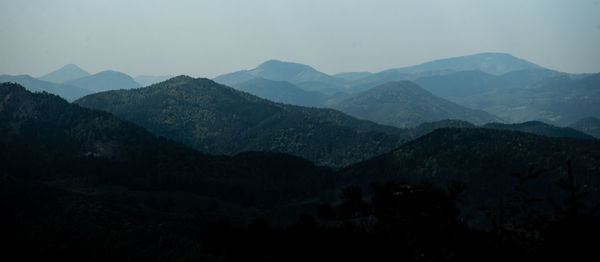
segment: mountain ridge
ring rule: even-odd
[[[367,119],[379,123],[387,125],[391,125],[402,128],[416,126],[422,123],[448,119],[464,120],[478,124],[500,120],[499,119],[483,111],[479,111],[466,108],[436,96],[425,90],[414,83],[409,81],[402,81],[398,82],[389,82],[385,84],[379,85],[361,93],[356,94],[349,98],[333,106],[335,108],[341,111],[362,119]]]

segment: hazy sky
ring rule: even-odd
[[[320,0],[274,1],[258,0],[237,1],[219,0],[210,1],[106,0],[101,1],[65,0],[0,0],[0,74],[28,74],[39,76],[72,62],[93,74],[111,68],[134,76],[142,74],[185,74],[198,77],[214,77],[223,73],[252,68],[268,59],[277,59],[308,64],[323,72],[334,73],[345,71],[375,71],[416,64],[435,59],[485,52],[505,52],[549,68],[569,72],[600,72],[600,5],[598,0],[536,0],[496,1],[488,0],[468,1],[446,0],[382,1]]]

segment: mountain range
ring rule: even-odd
[[[529,134],[520,131],[479,128],[463,121],[447,120],[424,124],[409,130],[377,125],[368,121],[360,121],[333,110],[287,106],[267,101],[208,80],[181,76],[145,88],[102,92],[85,97],[77,102],[109,105],[117,114],[85,108],[48,93],[31,93],[18,84],[0,83],[0,190],[1,230],[8,240],[5,252],[29,259],[72,260],[170,260],[203,259],[218,261],[240,252],[257,257],[277,243],[283,248],[300,245],[296,252],[306,252],[319,243],[314,260],[320,257],[323,247],[345,254],[359,243],[397,246],[405,243],[394,238],[428,233],[411,247],[422,247],[423,243],[438,242],[433,247],[453,247],[446,253],[455,256],[454,250],[472,250],[475,242],[500,254],[508,246],[516,255],[513,231],[500,234],[487,230],[489,223],[481,211],[506,206],[502,211],[516,212],[517,216],[531,210],[547,213],[547,209],[513,209],[514,197],[535,197],[556,202],[559,210],[576,196],[577,212],[587,212],[584,206],[595,205],[600,197],[600,141]],[[137,116],[148,123],[163,118],[164,125],[183,130],[209,128],[235,137],[245,132],[229,132],[226,124],[241,125],[261,116],[281,112],[281,118],[265,120],[249,128],[264,131],[260,126],[280,126],[279,130],[299,128],[277,124],[278,119],[293,117],[288,121],[309,127],[289,135],[301,136],[308,131],[326,134],[311,136],[326,150],[330,147],[350,148],[342,143],[354,143],[361,133],[374,135],[356,143],[391,143],[381,138],[410,131],[418,138],[367,160],[338,169],[318,166],[302,158],[274,152],[246,152],[230,156],[204,154],[172,140],[151,133],[142,127],[122,119],[118,116]],[[587,238],[596,235],[597,215],[584,223],[574,234],[591,231]],[[375,222],[384,230],[369,226],[368,235],[359,229],[361,220]],[[335,221],[336,211],[350,215],[348,220]],[[361,212],[370,212],[372,207],[377,215],[364,220]],[[560,187],[577,189],[564,193],[554,186],[557,180]],[[539,123],[533,123],[536,130],[552,127]],[[224,117],[235,118],[227,123],[213,122]],[[570,243],[574,240],[561,235],[554,237]],[[286,253],[274,252],[277,257],[288,258]],[[347,129],[356,131],[354,136],[346,136]],[[334,215],[334,220],[327,220],[327,211]],[[510,125],[508,129],[530,129]],[[572,234],[573,225],[563,229]],[[439,250],[428,245],[423,250]],[[463,243],[457,249],[453,241]],[[197,121],[197,115],[208,122]],[[247,225],[245,232],[237,227]],[[390,194],[381,194],[388,187]],[[488,219],[504,218],[496,215]],[[564,225],[559,222],[546,225]]]

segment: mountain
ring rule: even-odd
[[[575,120],[590,116],[600,117],[600,87],[600,73],[584,75],[572,75],[562,74],[542,80],[526,86],[517,86],[510,88],[497,89],[492,91],[473,95],[455,100],[459,104],[472,108],[484,110],[500,117],[509,122],[520,122],[538,120],[560,126],[568,125]]]
[[[322,106],[330,97],[318,92],[305,91],[288,82],[268,80],[263,78],[255,78],[233,86],[235,89],[246,92],[271,101],[294,105],[314,107]]]
[[[352,81],[367,77],[373,74],[374,73],[366,72],[343,72],[335,74],[332,76]]]
[[[210,154],[234,154],[245,151],[263,151],[287,153],[306,158],[320,165],[340,166],[359,161],[393,149],[403,141],[404,130],[378,125],[371,122],[358,120],[331,109],[306,108],[274,103],[214,82],[207,79],[179,76],[164,82],[140,89],[103,92],[81,98],[75,102],[86,107],[108,111],[124,119],[138,124],[159,135],[169,138]]]
[[[134,79],[127,75],[119,72],[108,70],[92,75],[81,78],[76,79],[66,82],[66,84],[71,85],[90,90],[94,92],[100,92],[110,90],[128,89],[137,88],[141,86]]]
[[[409,81],[403,81],[401,82],[392,82],[374,87],[364,92],[355,95],[333,106],[334,108],[357,118],[369,120],[386,125],[390,125],[403,128],[416,126],[422,123],[448,119],[462,120],[478,124],[489,122],[498,121],[497,118],[485,112],[466,108],[445,100],[434,95],[423,89],[414,83]]]
[[[289,82],[302,88],[309,91],[324,91],[328,94],[345,89],[344,88],[345,79],[333,77],[321,72],[320,72],[309,66],[301,64],[281,61],[277,60],[268,60],[252,70],[244,70],[222,75],[215,78],[214,81],[226,85],[233,86],[252,79],[258,77],[270,80],[279,81],[284,81]]]
[[[150,76],[152,75],[141,75],[134,78],[134,80],[142,86],[148,86],[157,83],[162,82],[169,79],[173,77],[172,75]]]
[[[492,123],[486,124],[482,127],[487,128],[518,131],[548,136],[555,137],[568,137],[582,139],[595,139],[594,137],[572,128],[568,127],[558,127],[538,121],[529,121],[522,123],[514,124]]]
[[[550,192],[557,177],[565,177],[567,167],[561,163],[566,157],[573,160],[574,179],[595,203],[598,198],[600,142],[540,136],[510,131],[474,128],[464,129],[441,129],[386,154],[333,173],[329,168],[317,167],[303,159],[284,154],[249,152],[230,157],[206,155],[161,137],[157,137],[139,126],[122,120],[107,112],[86,109],[49,94],[33,94],[17,84],[0,84],[0,203],[0,229],[8,242],[4,244],[4,254],[29,260],[72,261],[183,261],[294,260],[318,261],[326,256],[333,261],[359,260],[364,261],[440,258],[495,260],[510,261],[525,257],[558,257],[551,251],[560,246],[566,257],[583,250],[588,257],[594,254],[595,243],[587,241],[598,234],[598,217],[591,215],[566,215],[568,220],[536,221],[526,233],[546,228],[556,229],[544,232],[548,238],[528,245],[530,238],[518,237],[522,232],[509,229],[506,233],[471,227],[464,221],[473,222],[473,217],[460,216],[457,204],[476,208],[495,206],[505,193],[520,193],[513,190],[518,180],[512,172],[526,172],[529,164],[549,168],[533,181],[526,181],[530,193]],[[431,183],[409,184],[402,182],[374,183],[370,200],[354,187],[342,189],[338,186],[355,184],[365,187],[373,181],[390,179],[417,181],[428,179]],[[333,220],[320,216],[328,221],[314,219],[316,203],[338,202],[340,207],[319,204],[319,210],[331,211]],[[452,183],[455,178],[467,183],[465,194],[461,195],[456,186],[445,189],[436,185]],[[526,206],[514,211],[509,201],[505,208],[498,211],[516,212],[510,219],[529,214]],[[322,112],[349,120],[331,110]],[[582,250],[567,244],[584,245]],[[506,216],[496,215],[489,219],[502,219]],[[195,82],[215,83],[196,78]],[[344,196],[336,202],[338,191]],[[127,92],[143,92],[146,88]]]
[[[90,90],[67,84],[58,84],[45,81],[37,79],[28,75],[21,75],[17,76],[7,75],[0,75],[0,83],[9,82],[17,83],[23,86],[29,90],[33,92],[47,92],[53,94],[58,95],[70,101],[71,101],[89,94],[94,93]]]
[[[389,71],[396,71],[411,74],[421,73],[429,71],[440,71],[444,70],[461,71],[471,71],[476,70],[495,75],[501,75],[510,72],[519,70],[540,68],[540,66],[505,53],[482,53],[471,55],[436,60],[413,66],[386,70]]]
[[[41,80],[59,84],[64,83],[68,81],[84,77],[91,75],[84,70],[73,64],[68,64],[59,69],[49,73],[39,78]]]
[[[529,191],[532,196],[550,196],[554,199],[564,199],[565,195],[554,185],[558,178],[564,178],[567,174],[567,160],[571,160],[576,183],[581,184],[589,194],[587,198],[596,201],[600,198],[600,178],[597,173],[600,168],[600,141],[550,137],[514,131],[482,128],[449,128],[447,129],[438,129],[413,141],[409,142],[390,152],[374,158],[348,167],[340,171],[341,183],[349,185],[366,185],[374,181],[385,181],[392,180],[410,183],[426,181],[439,185],[448,185],[455,181],[461,181],[467,184],[462,205],[466,213],[478,213],[479,208],[494,207],[512,191],[520,180],[512,174],[520,173],[522,178],[527,175],[530,167],[535,171],[545,169],[536,180],[527,182],[523,187]]]
[[[596,138],[600,138],[600,119],[599,119],[595,117],[587,117],[579,120],[569,125],[569,127],[578,130],[587,134],[595,137]]]

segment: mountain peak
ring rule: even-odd
[[[59,69],[49,73],[39,78],[41,80],[56,83],[64,83],[68,81],[84,77],[91,75],[90,74],[76,65],[74,64],[67,64]]]

